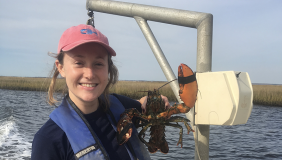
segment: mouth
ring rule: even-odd
[[[99,84],[93,83],[80,83],[78,84],[84,87],[90,87],[88,88],[92,87],[95,87]]]

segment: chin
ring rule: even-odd
[[[92,102],[96,101],[97,100],[99,96],[95,95],[91,96],[89,96],[81,97],[82,100],[89,103]]]

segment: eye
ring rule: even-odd
[[[104,63],[100,62],[98,62],[94,64],[95,66],[100,67],[104,66]]]
[[[81,66],[83,63],[79,62],[75,62],[75,65]]]

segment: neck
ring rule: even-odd
[[[89,102],[84,101],[80,100],[77,100],[79,99],[71,94],[69,94],[70,99],[73,101],[73,102],[79,109],[83,114],[89,114],[94,112],[98,109],[99,105],[99,101],[98,98],[93,101]]]

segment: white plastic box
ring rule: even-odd
[[[195,124],[216,125],[230,125],[245,124],[250,116],[252,110],[253,104],[252,105],[253,97],[253,91],[251,82],[248,73],[244,72],[225,71],[223,72],[213,72],[197,73],[196,76],[198,84],[198,91],[197,100],[195,106]]]

